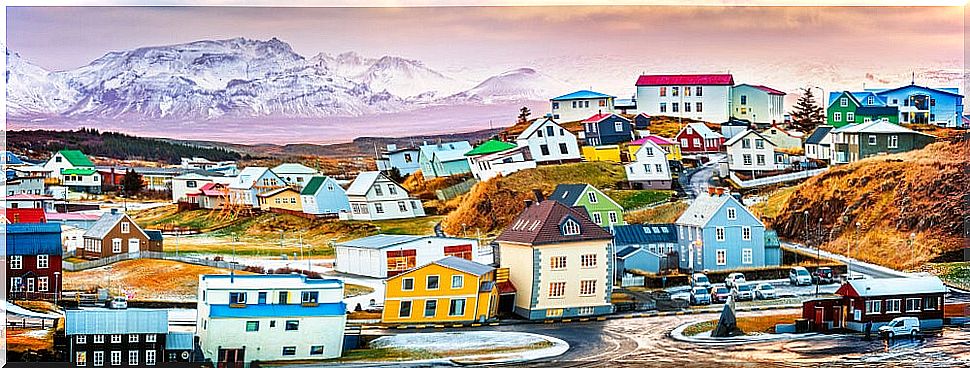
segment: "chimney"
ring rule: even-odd
[[[709,186],[708,189],[708,194],[712,196],[714,196],[716,192],[716,188],[714,187]]]
[[[525,200],[524,203],[525,203],[525,207],[528,208],[533,204],[533,201],[531,200]]]
[[[112,208],[110,211],[111,214],[113,215],[118,213],[117,210],[117,208]]]
[[[532,191],[534,195],[536,203],[541,203],[545,199],[543,193],[542,195],[542,191],[538,189],[533,189]]]

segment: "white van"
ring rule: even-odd
[[[918,318],[914,317],[897,317],[892,320],[886,325],[879,327],[878,331],[882,334],[886,334],[890,338],[894,338],[900,336],[910,336],[915,337],[919,335],[920,331],[920,323]]]

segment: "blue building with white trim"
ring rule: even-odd
[[[692,272],[730,270],[778,265],[766,262],[765,233],[765,225],[742,204],[729,193],[721,194],[700,194],[676,221],[680,258],[680,268]]]
[[[934,88],[914,84],[888,89],[867,89],[857,92],[850,92],[857,101],[861,107],[898,107],[899,123],[931,124],[946,127],[964,127],[962,119],[964,108],[963,96],[959,92],[959,88]],[[829,107],[836,103],[838,99],[844,92],[838,91],[829,93]]]

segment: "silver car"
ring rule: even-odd
[[[753,285],[746,283],[735,283],[732,293],[736,301],[749,300],[753,300],[754,296],[754,289]]]
[[[755,288],[755,299],[763,299],[761,300],[769,299],[773,299],[777,297],[776,290],[771,284],[765,283],[759,283]]]
[[[708,292],[708,289],[703,287],[695,287],[691,289],[690,298],[690,305],[707,305],[711,304],[711,296]]]

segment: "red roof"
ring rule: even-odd
[[[224,184],[209,182],[211,183],[207,183],[200,188],[201,194],[208,196],[222,196],[227,194],[228,192]]]
[[[766,92],[770,94],[781,95],[785,95],[786,93],[763,85],[757,85],[755,86],[751,86],[753,87],[761,90]]]
[[[613,115],[612,113],[598,113],[582,121],[585,122],[598,122],[609,117]]]
[[[500,295],[512,294],[516,293],[516,289],[513,284],[509,281],[505,281],[496,283],[496,287]]]
[[[654,135],[649,136],[632,141],[628,144],[633,145],[642,145],[648,140],[649,140],[661,146],[666,145],[673,145],[676,144],[664,138]]]
[[[11,208],[6,210],[6,218],[9,223],[45,223],[47,222],[44,209],[40,208]]]
[[[733,75],[729,74],[686,74],[684,75],[641,75],[636,82],[636,86],[656,86],[679,85],[734,85]]]
[[[54,198],[50,196],[37,195],[33,194],[26,194],[22,193],[20,194],[12,195],[6,197],[6,200],[51,200]]]
[[[499,235],[495,240],[524,244],[534,245],[593,240],[612,239],[613,235],[597,225],[590,220],[586,211],[582,207],[578,209],[567,206],[555,200],[547,200],[529,206],[518,216],[516,220]],[[567,221],[574,221],[580,230],[578,234],[566,235],[560,227]]]

